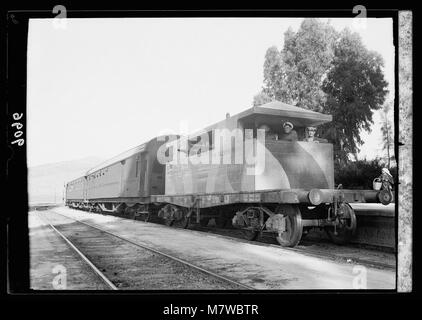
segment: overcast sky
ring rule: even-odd
[[[30,19],[28,46],[28,89],[27,104],[28,126],[27,136],[28,166],[93,156],[108,158],[142,143],[166,130],[180,131],[181,126],[191,132],[222,120],[227,112],[234,114],[251,107],[254,95],[260,91],[263,83],[263,66],[266,50],[275,44],[280,50],[283,45],[283,34],[290,25],[296,31],[303,19],[267,18],[246,18],[132,19],[68,19],[65,28],[59,28],[49,19]],[[359,33],[367,47],[380,53],[385,60],[385,76],[394,97],[394,56],[392,19],[367,19],[366,28],[356,28],[353,19],[330,19],[333,26],[339,31],[346,26]],[[375,125],[371,134],[363,134],[366,144],[362,148],[361,157],[373,158],[381,153],[381,140],[379,125]]]

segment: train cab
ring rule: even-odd
[[[325,189],[334,188],[333,146],[325,139],[316,136],[319,126],[332,120],[331,116],[300,108],[275,101],[252,109],[246,116],[240,117],[238,125],[244,129],[251,129],[256,132],[258,143],[264,144],[265,156],[259,157],[256,165],[259,169],[255,177],[255,190],[278,189],[310,189],[314,188]],[[259,130],[266,132],[264,142],[259,142]]]

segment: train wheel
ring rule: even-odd
[[[144,211],[140,212],[140,220],[145,222],[149,222],[151,219],[151,215],[149,211]]]
[[[164,219],[164,224],[168,226],[172,226],[174,222],[174,219],[168,218],[166,219]]]
[[[249,241],[255,241],[257,238],[259,234],[259,231],[247,229],[242,229],[242,234],[245,239]]]
[[[279,244],[284,247],[293,247],[297,245],[300,241],[302,237],[303,229],[302,219],[300,209],[296,206],[288,205],[284,205],[277,208],[276,213],[280,218],[284,220],[281,224],[280,230],[276,233],[276,239]]]
[[[218,228],[223,228],[225,227],[227,223],[227,219],[225,217],[221,216],[220,217],[216,217],[215,219],[215,223]]]
[[[128,205],[124,210],[123,212],[125,217],[131,219],[135,219],[136,212],[135,208],[131,207],[128,207]]]
[[[189,224],[191,218],[187,217],[188,211],[186,208],[182,208],[172,205],[169,204],[160,210],[159,216],[163,218],[164,220],[165,225],[169,226],[173,226],[181,228],[187,228]]]
[[[147,222],[151,220],[151,214],[147,205],[145,205],[137,204],[133,206],[133,216],[134,220],[139,220],[145,222]]]
[[[190,222],[190,218],[189,218],[185,216],[184,217],[178,220],[175,220],[172,225],[176,227],[185,229],[188,228]]]
[[[246,240],[252,241],[256,240],[260,233],[263,227],[263,214],[262,210],[258,207],[248,207],[243,210],[236,213],[231,222],[232,226],[239,229],[241,233]]]
[[[343,204],[339,206],[340,213],[337,218],[336,223],[336,227],[330,227],[326,229],[327,234],[332,241],[337,244],[344,244],[348,242],[355,232],[357,224],[357,220],[354,211],[349,204]]]
[[[158,218],[160,218],[163,223],[168,226],[171,226],[174,220],[172,213],[172,206],[168,204],[166,205],[158,211]]]
[[[163,214],[162,218],[164,219],[164,224],[168,226],[172,226],[174,222],[174,213],[173,213],[175,209],[176,208],[171,205],[167,205],[162,209]]]

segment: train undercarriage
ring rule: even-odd
[[[348,203],[340,200],[332,203],[324,203],[317,205],[302,204],[256,203],[240,203],[202,208],[195,206],[186,207],[169,203],[136,203],[114,202],[68,201],[67,205],[72,208],[98,213],[118,215],[124,217],[149,222],[163,223],[168,226],[182,228],[188,228],[193,222],[206,227],[212,218],[218,228],[233,228],[240,229],[246,240],[254,241],[261,235],[268,234],[273,236],[282,247],[295,247],[305,235],[313,228],[324,229],[332,241],[338,244],[347,243],[356,231],[357,222],[355,212]]]

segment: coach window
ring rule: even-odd
[[[208,132],[208,138],[209,150],[210,150],[214,149],[213,138],[213,130],[212,130]]]
[[[208,140],[207,142],[206,137],[198,136],[188,140],[188,153],[189,155],[193,146],[197,146],[195,148],[196,154],[200,154],[202,150],[203,151],[209,151],[213,149],[213,133],[214,132],[210,131],[208,133],[207,131],[208,138],[207,136]]]

